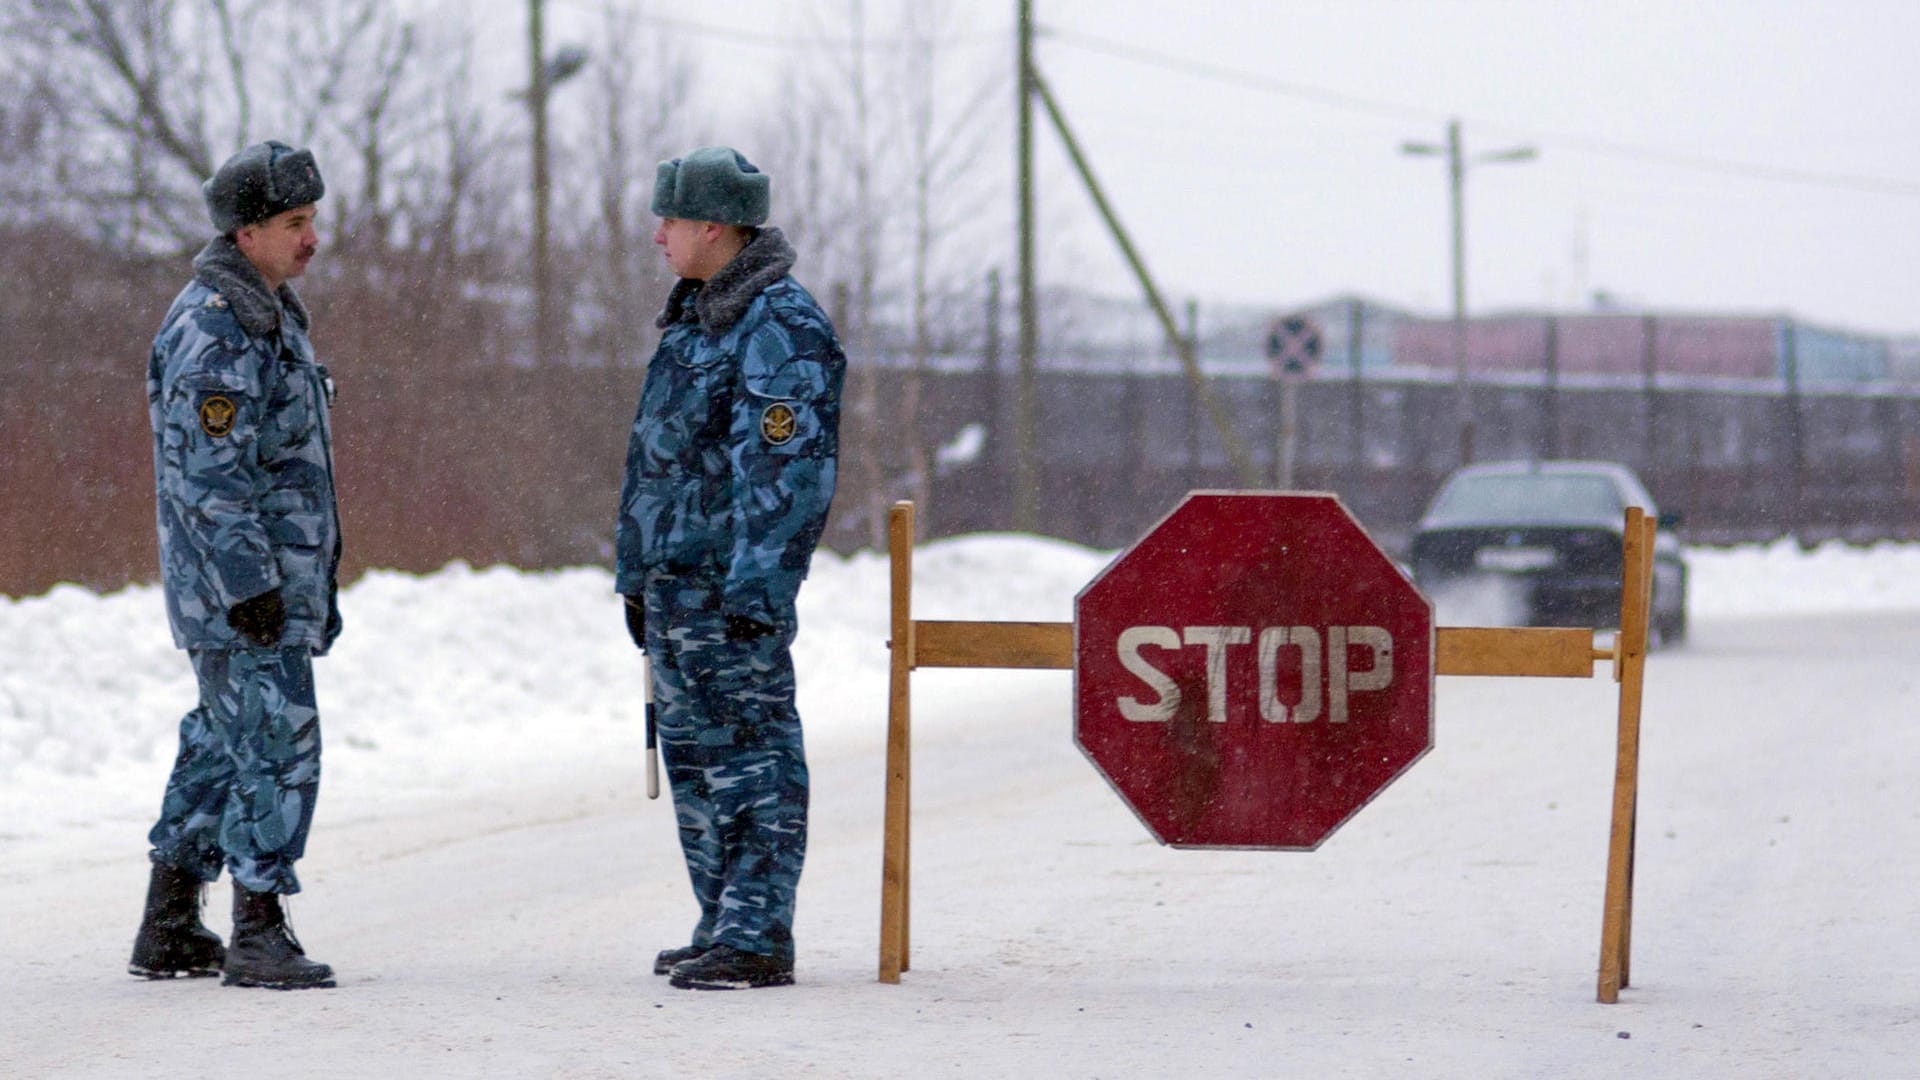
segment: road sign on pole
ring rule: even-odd
[[[1301,384],[1309,379],[1320,358],[1322,344],[1318,326],[1307,317],[1295,315],[1276,320],[1267,338],[1266,350],[1281,399],[1275,446],[1275,487],[1281,490],[1293,489],[1298,439],[1297,429],[1298,399]]]
[[[1195,492],[1083,590],[1075,600],[1075,741],[1158,840],[1173,846],[1312,850],[1432,746],[1433,632],[1431,606],[1331,494]]]
[[[1266,352],[1276,378],[1307,379],[1320,360],[1322,344],[1319,329],[1314,321],[1304,316],[1294,315],[1277,320],[1270,330],[1266,345]]]

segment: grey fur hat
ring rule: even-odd
[[[659,163],[651,209],[656,216],[746,226],[759,226],[766,221],[770,207],[770,178],[731,147],[700,147],[679,158]]]
[[[311,150],[296,149],[277,141],[266,141],[245,147],[226,161],[201,188],[213,225],[224,235],[294,208],[318,202],[326,190]]]

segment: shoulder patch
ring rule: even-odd
[[[237,409],[232,399],[223,394],[207,394],[200,402],[197,412],[201,428],[210,438],[221,438],[227,436],[233,430]]]
[[[783,401],[770,404],[762,411],[759,428],[763,439],[768,445],[779,446],[791,442],[797,431],[798,423],[795,411],[791,403]]]
[[[771,299],[768,306],[770,317],[782,326],[792,329],[811,329],[828,325],[828,321],[823,311],[804,293],[791,293]]]
[[[195,332],[210,340],[225,352],[237,354],[249,349],[249,340],[228,303],[216,295],[189,312],[188,323]],[[189,348],[199,347],[190,343]]]

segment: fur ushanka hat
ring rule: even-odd
[[[770,178],[739,153],[728,147],[701,147],[679,158],[659,163],[651,209],[656,216],[743,226],[759,226],[766,221],[770,207]]]
[[[311,150],[295,149],[276,140],[249,145],[224,162],[201,189],[213,224],[224,235],[294,208],[318,202],[326,190]]]

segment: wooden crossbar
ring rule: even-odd
[[[1596,648],[1594,630],[1582,628],[1525,628],[1437,627],[1435,669],[1437,674],[1459,676],[1593,677],[1596,660],[1612,658],[1612,650]]]
[[[1595,633],[1591,629],[1443,627],[1436,629],[1436,672],[1442,675],[1481,676],[1592,677],[1596,660],[1611,659],[1612,650],[1595,648]],[[1069,669],[1074,665],[1072,623],[1047,623],[914,620],[913,651],[907,661],[910,668],[996,668]]]
[[[963,622],[959,621],[915,621],[915,651],[909,662],[913,667],[968,667],[1065,669],[1073,666],[1072,623]]]

